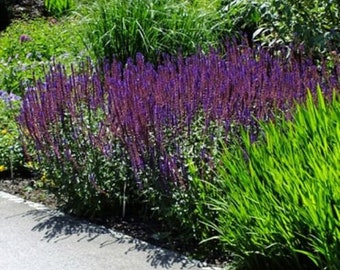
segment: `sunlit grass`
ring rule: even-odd
[[[340,242],[339,218],[340,192],[340,106],[339,97],[335,95],[329,104],[325,101],[319,88],[316,106],[311,95],[308,99],[306,105],[298,105],[292,121],[283,120],[278,123],[263,124],[264,137],[257,142],[252,143],[248,134],[244,133],[243,138],[244,146],[231,150],[227,146],[221,155],[221,162],[218,167],[219,180],[217,187],[219,195],[212,199],[211,205],[218,213],[217,221],[210,221],[219,238],[224,244],[226,249],[234,254],[235,261],[247,269],[338,269],[340,258],[339,246]]]

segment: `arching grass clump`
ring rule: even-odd
[[[335,93],[331,102],[326,102],[319,88],[317,101],[309,94],[306,104],[298,105],[291,121],[286,121],[283,116],[281,123],[262,123],[263,137],[253,144],[248,133],[243,133],[243,147],[229,149],[227,145],[222,152],[217,168],[218,177],[213,195],[210,199],[210,205],[218,214],[216,221],[208,221],[215,230],[218,238],[224,245],[225,250],[232,254],[237,269],[338,269],[340,262],[340,194],[340,106],[339,95]]]
[[[128,58],[133,57],[138,53],[142,53],[148,61],[156,62],[158,57],[163,53],[175,55],[180,51],[184,55],[194,54],[199,46],[206,48],[210,46],[217,46],[222,38],[216,29],[222,23],[219,16],[218,9],[218,5],[213,2],[200,7],[198,3],[185,0],[181,1],[169,0],[165,1],[161,0],[136,0],[132,1],[106,0],[100,0],[85,8],[85,20],[83,33],[85,42],[90,52],[98,62],[105,58],[110,60],[114,57],[125,63]]]

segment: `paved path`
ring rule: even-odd
[[[213,269],[206,267],[199,268],[200,264],[196,261],[190,261],[184,257],[177,254],[163,250],[149,244],[110,230],[102,226],[97,226],[85,221],[79,221],[54,210],[50,210],[42,205],[26,202],[22,199],[4,192],[0,191],[0,270],[71,270],[115,269],[119,270],[130,269],[134,270],[157,269],[168,269],[181,270]]]

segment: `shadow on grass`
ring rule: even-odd
[[[43,240],[54,243],[65,240],[72,237],[74,239],[78,242],[86,241],[98,243],[98,252],[102,249],[111,247],[114,252],[114,245],[126,245],[123,249],[127,248],[124,253],[128,259],[128,255],[134,252],[141,252],[145,253],[145,260],[152,268],[169,269],[174,268],[179,269],[187,269],[196,268],[198,263],[197,261],[191,260],[177,253],[162,249],[148,243],[109,229],[103,226],[93,224],[85,220],[78,219],[64,214],[61,212],[54,210],[31,210],[24,214],[24,216],[33,216],[34,221],[38,223],[31,230],[44,233]]]

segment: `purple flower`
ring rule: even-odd
[[[19,39],[21,43],[28,42],[32,40],[31,37],[27,36],[29,35],[23,34],[22,34]]]
[[[0,90],[0,100],[6,101],[4,102],[7,103],[7,104],[11,102],[21,100],[21,97],[16,95],[15,94],[6,92],[7,91]]]
[[[209,168],[212,161],[209,145],[214,145],[215,135],[214,122],[224,126],[226,139],[229,132],[237,131],[237,125],[243,125],[251,131],[251,141],[256,140],[257,134],[255,117],[260,120],[267,120],[273,119],[276,108],[288,114],[296,101],[304,101],[308,87],[314,93],[318,84],[322,85],[323,92],[331,99],[333,89],[340,90],[339,72],[340,63],[336,62],[336,67],[333,73],[327,71],[322,64],[320,72],[312,61],[291,57],[287,60],[273,55],[264,49],[241,48],[231,44],[226,49],[227,53],[223,56],[213,50],[206,54],[200,53],[190,57],[169,58],[156,67],[146,63],[142,55],[138,54],[136,64],[130,59],[125,66],[117,62],[105,66],[104,71],[97,72],[84,65],[79,73],[73,70],[69,78],[61,65],[53,65],[45,78],[46,82],[38,82],[34,89],[26,92],[20,118],[21,125],[28,130],[38,146],[51,145],[50,140],[57,134],[68,137],[64,146],[59,139],[56,143],[60,149],[70,148],[75,154],[83,150],[77,146],[83,145],[100,152],[107,158],[114,156],[117,149],[114,142],[120,141],[119,147],[127,151],[129,163],[139,185],[142,181],[143,171],[151,170],[161,184],[172,183],[185,186],[186,176],[183,156],[188,152],[204,160]],[[89,175],[89,181],[95,185],[97,174]],[[75,162],[83,163],[82,154],[74,157]],[[201,148],[205,151],[200,155]],[[58,153],[51,152],[57,157]]]

